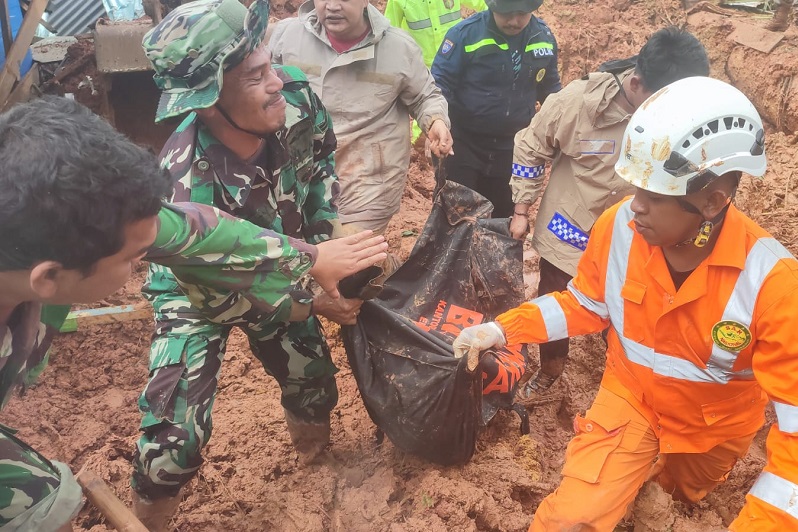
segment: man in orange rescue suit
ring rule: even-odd
[[[748,494],[742,511],[729,527],[733,531],[798,530],[798,507],[792,503],[798,491],[798,330],[793,321],[798,302],[798,261],[771,236],[731,204],[742,172],[761,177],[766,169],[763,126],[757,111],[742,93],[724,82],[698,76],[676,81],[651,96],[633,115],[626,129],[616,173],[635,187],[635,195],[610,208],[596,222],[577,270],[566,291],[547,294],[499,316],[496,321],[464,329],[454,343],[455,355],[474,357],[491,346],[548,341],[597,332],[609,326],[607,364],[597,397],[585,416],[575,418],[576,435],[568,446],[561,485],[538,506],[530,531],[613,530],[647,478],[654,478],[676,499],[695,503],[725,479],[764,422],[764,407],[770,398],[778,416],[768,435],[768,463]]]

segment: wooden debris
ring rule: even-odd
[[[131,511],[116,495],[109,487],[104,480],[91,471],[85,468],[77,474],[76,478],[88,500],[94,505],[107,520],[109,525],[122,532],[148,532],[146,528]]]
[[[60,332],[73,332],[90,325],[98,325],[148,319],[152,317],[152,310],[147,304],[141,304],[137,305],[127,305],[101,308],[95,309],[77,310],[69,313],[64,323],[60,328]]]
[[[730,34],[729,38],[737,43],[764,53],[770,53],[781,41],[785,36],[784,32],[775,32],[769,31],[760,26],[750,24],[736,20],[731,20],[735,30]]]
[[[14,41],[8,54],[0,75],[0,102],[6,103],[16,82],[20,80],[20,65],[29,49],[37,27],[48,4],[49,0],[32,0]]]

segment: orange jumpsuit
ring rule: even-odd
[[[743,510],[729,528],[735,531],[798,530],[798,413],[798,307],[798,261],[769,234],[732,206],[728,212],[713,250],[676,291],[661,248],[650,246],[633,228],[629,198],[605,212],[596,223],[576,275],[565,292],[545,295],[497,317],[510,344],[543,342],[601,331],[610,325],[606,368],[597,399],[585,418],[576,418],[577,435],[568,447],[561,486],[540,505],[531,530],[612,530],[648,476],[657,470],[653,463],[659,454],[674,465],[661,482],[687,500],[697,500],[723,480],[764,421],[764,407],[770,398],[778,418],[768,437],[768,464],[748,494]]]

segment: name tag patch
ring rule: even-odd
[[[545,48],[541,48],[537,49],[532,50],[534,58],[535,57],[550,57],[554,56],[554,54],[553,49]]]
[[[610,155],[615,153],[616,148],[616,144],[615,140],[587,140],[580,140],[581,155],[588,155],[593,154],[598,155],[605,154]]]

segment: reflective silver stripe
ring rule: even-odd
[[[624,326],[624,302],[621,296],[621,289],[627,276],[628,262],[634,231],[627,226],[633,217],[629,201],[620,206],[615,218],[611,240],[605,287],[605,299],[613,326],[616,331],[627,358],[632,362],[649,368],[657,374],[670,377],[699,382],[716,382],[714,378],[703,370],[690,362],[673,356],[657,353],[651,348],[629,339],[623,336]]]
[[[539,307],[542,316],[546,327],[548,337],[548,341],[558,340],[568,337],[567,321],[564,313],[558,301],[553,297],[549,295],[545,295],[530,301]]]
[[[790,405],[772,400],[777,416],[779,430],[785,433],[789,433],[794,434],[798,433],[798,406]]]
[[[458,10],[452,12],[446,13],[440,16],[439,19],[440,24],[444,24],[455,21],[461,19],[461,12]]]
[[[433,26],[430,18],[412,22],[408,21],[407,24],[409,29],[414,30],[419,30],[429,28]]]
[[[631,200],[627,200],[617,211],[613,227],[605,283],[605,300],[613,326],[620,338],[624,330],[624,307],[621,290],[627,275],[628,261],[634,232],[627,226],[633,217],[630,207]]]
[[[745,265],[737,280],[733,291],[725,308],[721,319],[734,321],[742,324],[750,328],[754,309],[761,286],[779,260],[793,257],[790,253],[773,238],[761,238],[752,247],[746,259]],[[709,369],[717,372],[730,374],[739,353],[726,351],[714,344],[711,356],[707,363]],[[753,373],[750,369],[737,373],[740,377],[748,380],[753,379]]]
[[[795,519],[798,519],[798,485],[772,473],[763,471],[749,492],[749,494],[783,511]]]
[[[668,377],[695,382],[710,382],[725,384],[733,378],[740,378],[738,375],[713,371],[698,366],[687,360],[656,352],[651,348],[624,337],[619,334],[619,338],[627,358],[634,363],[650,368],[656,374]]]
[[[567,289],[577,300],[580,305],[590,311],[604,319],[608,319],[609,315],[607,305],[604,303],[590,298],[573,286],[573,282],[572,280],[567,283]]]
[[[696,382],[712,382],[725,384],[732,380],[753,380],[753,372],[749,369],[737,372],[731,371],[738,353],[730,353],[713,346],[713,351],[706,369],[686,360],[656,352],[651,348],[624,337],[624,303],[620,293],[626,277],[629,256],[634,232],[628,225],[633,217],[629,200],[619,207],[614,223],[605,284],[605,299],[612,323],[618,335],[626,356],[630,361],[649,368],[656,374]],[[779,259],[792,256],[783,247],[771,238],[758,240],[747,257],[745,270],[740,275],[723,315],[723,319],[733,319],[749,326],[759,288]]]

